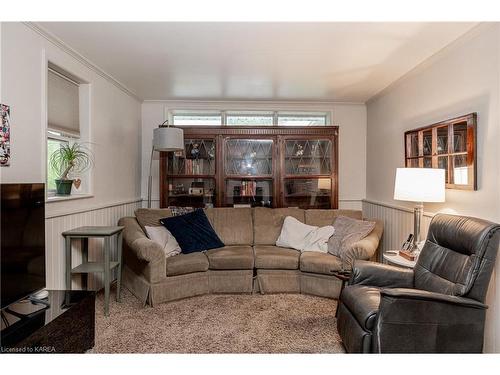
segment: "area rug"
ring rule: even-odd
[[[103,317],[103,293],[98,294],[96,304],[96,342],[92,353],[343,353],[344,349],[337,332],[335,315],[336,301],[324,298],[299,294],[247,295],[208,295],[160,304],[154,307],[144,307],[128,290],[123,289],[121,303],[114,302],[114,293],[111,292],[110,317]]]

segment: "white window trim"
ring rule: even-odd
[[[327,126],[331,125],[332,119],[332,111],[310,111],[288,110],[268,110],[264,109],[260,111],[258,110],[236,110],[232,109],[228,110],[210,109],[174,109],[170,110],[166,109],[168,122],[173,125],[174,123],[174,116],[179,115],[197,115],[201,116],[206,115],[221,115],[221,125],[212,125],[215,126],[232,126],[227,124],[227,116],[229,115],[268,116],[273,115],[273,125],[261,125],[264,126],[276,126],[285,127],[288,125],[278,125],[279,117],[283,116],[298,117],[307,117],[316,116],[325,118],[325,125],[317,125],[320,126]]]

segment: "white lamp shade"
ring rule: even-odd
[[[171,127],[160,127],[154,129],[153,134],[153,146],[154,150],[159,151],[175,151],[184,149],[184,145],[183,130],[179,128]]]
[[[397,200],[417,202],[445,202],[445,169],[423,168],[397,168],[396,174],[394,194],[394,199]]]

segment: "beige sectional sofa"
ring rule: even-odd
[[[306,210],[295,208],[214,208],[205,210],[206,215],[225,247],[196,253],[175,255],[166,259],[160,246],[147,238],[136,217],[123,217],[118,224],[125,226],[123,250],[124,262],[122,279],[125,286],[145,304],[154,305],[163,302],[210,293],[304,293],[333,298],[338,298],[341,282],[331,272],[350,266],[334,255],[315,252],[304,252],[275,246],[285,217],[292,216],[306,224],[320,226],[331,225],[336,217],[341,215],[361,219],[361,211],[345,210]],[[376,220],[375,229],[362,240],[352,245],[349,251],[351,257],[359,259],[375,259],[383,229],[382,223]],[[138,209],[136,213],[143,225],[161,225],[158,219],[171,216],[171,211],[167,209]]]

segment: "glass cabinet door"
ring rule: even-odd
[[[184,150],[167,153],[167,176],[166,183],[167,187],[166,202],[167,206],[194,207],[213,207],[216,203],[216,184],[215,180],[216,166],[216,139],[184,138]]]
[[[328,139],[288,139],[284,141],[284,170],[285,176],[282,187],[283,207],[289,207],[312,208],[331,208],[332,186],[332,180],[331,176],[333,168],[332,151],[332,141]]]
[[[168,163],[167,170],[169,176],[174,175],[215,175],[215,157],[216,147],[214,139],[184,139],[184,150],[172,152],[168,154]]]
[[[330,140],[285,140],[285,174],[298,176],[303,175],[330,175],[332,170],[331,149],[332,145]]]
[[[273,172],[273,139],[245,139],[229,138],[225,140],[225,151],[224,169],[226,176],[272,176]]]

